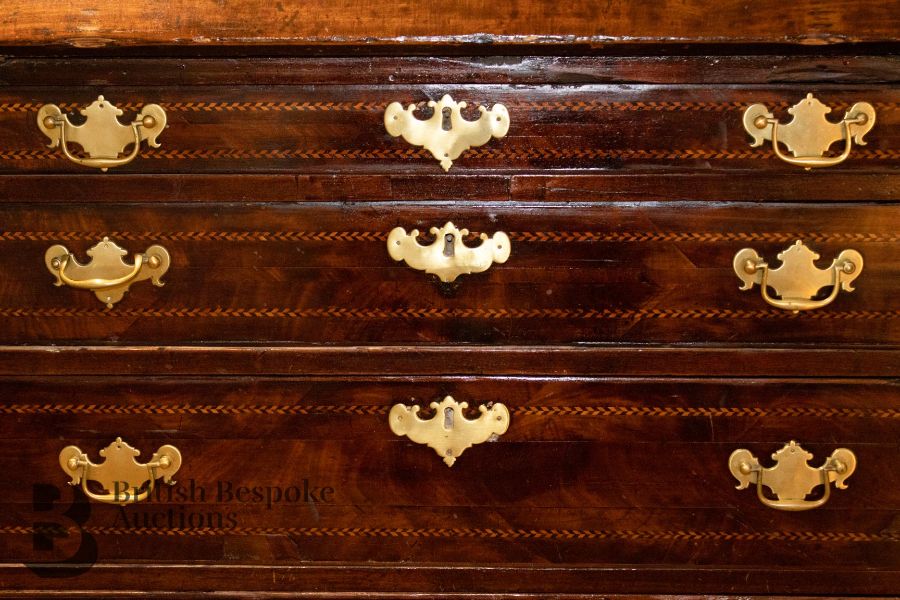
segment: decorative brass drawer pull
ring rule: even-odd
[[[136,158],[140,150],[140,144],[144,139],[152,147],[160,147],[156,140],[167,124],[165,110],[155,104],[147,104],[130,124],[124,125],[116,118],[124,112],[101,96],[86,108],[79,111],[87,120],[83,125],[74,125],[56,104],[43,105],[38,112],[37,123],[42,132],[51,140],[50,148],[60,147],[67,159],[77,164],[102,170],[127,164]],[[71,153],[68,146],[70,142],[80,145],[88,157],[80,158]],[[128,145],[133,145],[131,153],[121,157]]]
[[[836,449],[820,468],[809,467],[808,462],[814,455],[804,450],[796,441],[791,441],[771,456],[777,464],[770,468],[762,467],[757,458],[745,449],[739,449],[733,452],[729,459],[729,469],[736,479],[740,482],[736,489],[746,489],[751,483],[755,483],[759,500],[765,505],[779,510],[792,511],[801,511],[816,508],[825,504],[830,497],[831,481],[840,489],[847,489],[844,481],[852,475],[855,470],[857,462],[853,452],[844,448]],[[822,497],[816,500],[808,501],[804,498],[819,485],[825,486]],[[775,501],[767,497],[763,490],[763,486],[767,487],[779,498]]]
[[[395,137],[401,136],[411,144],[425,148],[439,161],[444,170],[448,171],[454,161],[464,151],[471,147],[476,147],[486,144],[492,137],[503,138],[509,129],[510,119],[507,108],[501,104],[495,104],[489,111],[483,106],[477,107],[481,114],[477,121],[468,121],[461,116],[461,109],[467,106],[466,102],[455,102],[450,95],[444,95],[439,102],[429,101],[428,106],[434,109],[433,115],[427,120],[418,119],[412,114],[417,105],[411,104],[404,110],[400,102],[393,102],[387,107],[384,117],[385,126],[389,134]]]
[[[142,501],[150,496],[154,488],[156,479],[162,476],[164,482],[172,486],[176,483],[171,479],[181,466],[182,460],[180,452],[175,446],[163,445],[153,455],[148,463],[142,464],[136,462],[135,457],[140,455],[140,451],[118,438],[98,454],[106,459],[102,464],[94,464],[77,446],[68,446],[60,452],[59,461],[62,468],[71,478],[70,485],[80,485],[85,494],[90,498],[100,502],[124,505]],[[103,489],[104,493],[96,493],[90,490],[88,481],[96,481]]]
[[[762,296],[769,305],[796,312],[823,307],[831,303],[837,296],[840,289],[849,292],[855,291],[851,284],[860,274],[863,268],[863,259],[858,251],[850,249],[842,251],[827,269],[818,269],[813,262],[821,256],[812,251],[800,241],[776,255],[783,265],[773,270],[755,250],[748,248],[742,249],[735,255],[733,263],[734,271],[743,282],[741,290],[749,290],[757,283],[760,287]],[[813,300],[819,290],[828,286],[832,287],[830,294],[822,300]],[[772,287],[781,298],[774,298],[769,295],[768,286]]]
[[[66,285],[73,288],[90,290],[110,308],[123,297],[132,283],[148,279],[156,286],[164,286],[161,278],[167,271],[170,265],[170,256],[166,249],[158,245],[150,246],[144,254],[136,254],[132,265],[124,262],[123,258],[128,252],[104,236],[103,240],[86,252],[93,259],[88,265],[81,265],[64,245],[54,245],[45,252],[45,263],[48,269],[56,278],[55,286]]]
[[[399,436],[407,436],[414,442],[427,445],[434,450],[448,466],[452,466],[460,455],[469,447],[487,441],[492,437],[504,434],[508,429],[510,418],[508,409],[502,403],[494,404],[489,408],[484,405],[477,407],[481,413],[477,419],[469,420],[463,416],[463,412],[469,405],[465,402],[456,402],[450,395],[440,402],[433,402],[429,405],[437,412],[431,419],[423,420],[418,415],[420,408],[417,404],[409,408],[402,404],[394,405],[389,414],[389,422],[392,432]]]
[[[436,236],[436,240],[428,246],[421,246],[416,239],[420,232],[416,228],[409,233],[402,227],[396,227],[389,233],[387,245],[390,256],[396,261],[404,261],[412,268],[436,275],[444,282],[452,282],[460,275],[486,271],[494,263],[505,263],[511,253],[511,243],[508,236],[502,232],[496,232],[490,237],[483,233],[479,236],[482,242],[478,247],[472,248],[463,244],[463,238],[470,233],[467,229],[458,229],[451,221],[440,228],[432,227],[430,233]]]
[[[850,155],[853,139],[860,145],[865,145],[863,138],[875,125],[875,110],[871,104],[864,102],[854,104],[839,123],[833,123],[825,117],[832,110],[810,94],[788,111],[794,118],[785,126],[762,104],[754,104],[747,108],[743,117],[744,127],[754,140],[751,146],[756,148],[770,139],[776,156],[787,163],[807,168],[832,166],[843,162]],[[832,144],[840,139],[845,141],[844,150],[838,157],[823,157]],[[783,154],[778,142],[784,143],[794,156]]]

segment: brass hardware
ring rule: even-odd
[[[875,125],[875,110],[871,104],[864,102],[854,104],[839,123],[830,122],[826,116],[832,109],[823,104],[811,94],[787,111],[794,117],[788,124],[784,125],[762,104],[754,104],[747,108],[743,117],[744,127],[754,140],[750,147],[757,147],[770,139],[777,157],[790,164],[809,168],[833,166],[843,162],[850,154],[853,139],[859,145],[865,145],[863,138]],[[840,140],[845,140],[844,149],[840,155],[835,157],[823,157],[825,153],[833,143]],[[794,156],[784,155],[778,143],[784,143]]]
[[[814,455],[804,450],[796,441],[791,441],[771,456],[777,464],[769,468],[762,467],[756,457],[745,449],[739,449],[733,452],[729,459],[729,468],[732,474],[739,482],[737,489],[746,489],[751,483],[755,483],[759,500],[765,505],[779,510],[792,511],[801,511],[816,508],[825,504],[830,497],[831,481],[840,489],[847,489],[844,481],[852,475],[856,467],[856,458],[853,452],[844,448],[836,449],[820,468],[809,467],[808,462]],[[808,501],[804,498],[819,485],[825,485],[822,497],[816,500]],[[763,486],[767,487],[777,496],[777,500],[770,499],[763,491]]]
[[[399,436],[407,436],[414,442],[427,445],[434,450],[448,466],[452,466],[458,457],[469,447],[487,441],[492,437],[504,434],[508,429],[510,418],[508,409],[502,403],[494,404],[489,408],[482,404],[477,408],[481,413],[477,419],[469,420],[463,416],[463,412],[469,405],[465,402],[456,402],[451,396],[447,396],[439,403],[434,401],[429,405],[437,412],[431,419],[423,420],[418,415],[420,408],[417,404],[410,408],[402,404],[394,405],[389,414],[389,422],[392,432]]]
[[[150,246],[144,254],[136,254],[132,265],[124,262],[123,258],[128,252],[104,236],[103,240],[86,252],[93,259],[88,265],[81,265],[64,245],[55,245],[49,248],[45,254],[45,263],[48,269],[56,278],[55,286],[66,285],[73,288],[90,290],[110,308],[123,297],[132,283],[148,279],[156,286],[164,286],[161,278],[167,271],[170,265],[170,256],[166,249],[158,245]]]
[[[489,111],[483,106],[479,106],[480,115],[477,121],[468,121],[462,117],[461,110],[467,106],[466,102],[455,102],[450,95],[444,95],[439,102],[429,101],[428,106],[434,109],[433,115],[427,120],[419,120],[412,114],[417,105],[411,104],[404,110],[401,103],[393,102],[387,107],[384,117],[385,126],[389,134],[395,137],[401,136],[412,145],[424,147],[439,161],[444,170],[448,171],[455,159],[468,148],[482,146],[493,137],[500,139],[505,136],[509,128],[510,120],[507,108],[501,104],[495,104]],[[445,122],[449,122],[449,129],[445,129]]]
[[[776,307],[796,312],[824,307],[835,299],[841,289],[848,292],[855,291],[851,284],[860,274],[863,268],[863,259],[858,251],[850,249],[842,251],[827,269],[819,269],[813,263],[821,256],[812,251],[800,241],[796,241],[792,246],[777,255],[782,264],[776,269],[772,269],[752,248],[741,249],[734,257],[733,268],[738,277],[744,282],[740,289],[749,290],[756,284],[760,285],[762,296],[767,303]],[[832,286],[830,294],[822,300],[811,300],[823,287]],[[767,290],[770,285],[781,298],[772,298]]]
[[[451,222],[447,222],[442,228],[432,227],[430,233],[436,236],[436,240],[428,246],[421,246],[416,239],[420,232],[416,228],[409,233],[402,227],[396,227],[389,233],[387,245],[390,256],[396,261],[404,261],[412,268],[436,275],[444,282],[452,282],[461,274],[479,273],[486,270],[495,262],[499,264],[505,263],[511,253],[511,243],[508,236],[502,232],[496,232],[490,237],[483,233],[478,237],[483,241],[478,247],[472,248],[463,244],[463,238],[470,233],[467,229],[460,230]]]
[[[38,112],[37,123],[42,132],[51,140],[50,148],[60,147],[66,158],[79,165],[98,168],[105,172],[109,168],[128,164],[138,156],[141,141],[146,140],[149,146],[156,148],[160,146],[156,139],[166,126],[166,115],[164,110],[156,104],[147,104],[130,124],[124,125],[116,118],[124,112],[101,96],[86,108],[79,111],[87,120],[83,125],[74,125],[56,104],[43,105]],[[89,158],[80,158],[70,152],[68,143],[75,143],[81,146]],[[122,156],[128,145],[134,146],[127,156]]]
[[[87,455],[75,446],[68,446],[60,452],[59,461],[62,468],[71,478],[70,485],[79,485],[88,497],[100,502],[124,505],[142,501],[149,497],[153,490],[157,478],[162,477],[164,482],[172,486],[176,483],[171,479],[179,469],[182,462],[180,451],[172,445],[162,445],[146,464],[137,463],[134,457],[140,456],[140,451],[118,438],[98,454],[106,459],[101,465],[91,462]],[[88,481],[94,481],[100,484],[104,492],[96,493],[90,490]]]

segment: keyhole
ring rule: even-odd
[[[454,243],[454,239],[455,239],[453,234],[446,234],[444,239],[445,243],[444,246],[443,255],[447,257],[453,257],[455,254]]]
[[[442,130],[448,131],[452,129],[451,120],[451,110],[448,106],[442,109]]]
[[[454,412],[452,408],[446,407],[444,413],[444,427],[447,431],[453,429],[453,414]]]

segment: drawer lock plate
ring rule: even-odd
[[[448,466],[452,466],[456,460],[468,447],[488,441],[507,432],[511,416],[506,406],[500,403],[489,406],[479,405],[480,415],[475,419],[468,419],[463,414],[468,405],[466,402],[456,402],[451,396],[447,396],[440,402],[432,402],[429,406],[437,412],[431,419],[423,419],[418,416],[420,407],[416,405],[409,407],[402,404],[394,405],[389,414],[389,422],[392,432],[399,436],[406,436],[414,442],[432,447]]]

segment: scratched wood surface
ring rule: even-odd
[[[754,103],[767,104],[786,124],[791,118],[787,110],[811,92],[832,109],[831,120],[836,124],[852,104],[864,100],[876,107],[876,126],[843,164],[828,170],[832,173],[896,172],[900,160],[900,92],[893,86],[810,84],[784,87],[684,85],[673,88],[654,85],[582,84],[487,85],[432,83],[412,86],[384,83],[360,85],[160,87],[127,83],[81,87],[46,87],[37,79],[28,86],[9,86],[0,91],[0,173],[97,173],[67,160],[59,149],[47,148],[49,141],[35,123],[40,106],[56,103],[73,114],[101,96],[123,109],[126,123],[147,103],[159,104],[166,111],[168,126],[159,137],[159,149],[142,144],[139,156],[130,164],[112,169],[116,173],[222,173],[241,172],[443,174],[440,164],[428,151],[386,133],[383,112],[392,101],[418,105],[421,119],[432,116],[427,103],[449,93],[457,101],[467,101],[466,118],[478,118],[477,107],[501,103],[509,109],[511,125],[506,136],[463,152],[445,177],[485,174],[634,170],[709,171],[777,173],[796,179],[803,171],[776,158],[769,143],[754,149],[741,121],[744,109]],[[834,144],[832,154],[843,150]],[[429,187],[418,191],[427,197]]]
[[[893,3],[863,0],[849,4],[836,0],[800,0],[788,4],[771,0],[759,0],[752,4],[730,0],[711,5],[701,0],[665,0],[649,4],[633,0],[593,1],[564,5],[546,0],[521,0],[492,4],[467,0],[446,4],[415,4],[394,0],[372,4],[355,0],[270,3],[258,0],[241,0],[224,4],[211,0],[179,0],[147,3],[130,0],[111,5],[81,0],[64,3],[35,0],[5,11],[0,19],[0,45],[52,44],[91,47],[114,45],[156,45],[195,46],[304,44],[311,45],[357,44],[362,45],[468,44],[482,48],[508,42],[535,44],[572,43],[599,47],[640,42],[663,44],[706,43],[786,43],[815,45],[867,41],[887,41],[895,38],[900,22]]]

